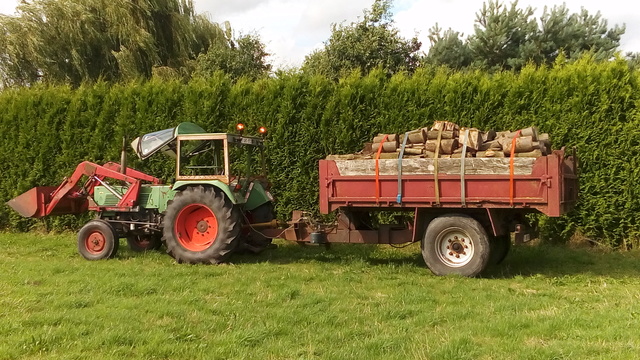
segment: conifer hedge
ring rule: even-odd
[[[46,222],[22,219],[3,203],[36,185],[57,185],[82,161],[118,161],[122,135],[131,138],[148,132],[171,127],[183,121],[195,122],[209,131],[232,131],[236,122],[243,122],[250,129],[265,125],[270,131],[267,153],[273,191],[278,199],[278,214],[285,219],[293,209],[317,209],[317,160],[327,155],[355,152],[378,132],[402,132],[430,124],[435,120],[450,120],[465,126],[511,130],[534,125],[550,134],[554,146],[577,146],[580,158],[580,202],[575,212],[558,220],[543,219],[546,235],[565,238],[576,231],[599,241],[614,245],[638,244],[640,236],[640,117],[638,113],[640,94],[639,76],[622,60],[600,63],[585,58],[570,64],[557,64],[552,68],[525,67],[520,73],[456,72],[440,68],[421,69],[411,76],[400,74],[390,78],[382,71],[375,71],[366,76],[353,75],[336,82],[322,77],[292,74],[251,82],[241,80],[235,83],[220,73],[206,79],[194,79],[188,83],[160,81],[111,85],[100,83],[75,89],[43,86],[1,91],[0,96],[0,203],[0,229],[27,230],[38,224],[54,229],[77,227],[83,221],[72,217],[50,218]],[[160,156],[141,162],[130,155],[130,165],[160,177],[171,178],[174,170],[172,161]]]

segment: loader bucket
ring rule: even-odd
[[[25,217],[38,218],[48,215],[77,214],[87,211],[88,205],[87,197],[75,197],[65,196],[59,202],[48,214],[47,207],[51,201],[51,194],[58,188],[54,186],[42,186],[33,188],[6,203],[9,206],[21,215]]]

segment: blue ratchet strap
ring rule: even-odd
[[[461,167],[460,171],[461,183],[461,203],[463,207],[466,207],[466,198],[465,175],[465,163],[467,147],[469,134],[469,129],[465,129],[464,138],[462,151],[461,158]]]
[[[397,198],[396,200],[398,204],[402,204],[402,161],[408,137],[409,132],[405,132],[403,141],[401,149],[399,154],[398,161],[398,189]]]

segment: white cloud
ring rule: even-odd
[[[267,46],[267,51],[274,55],[270,59],[277,67],[300,66],[306,55],[321,46],[330,36],[330,27],[332,23],[350,23],[362,16],[362,10],[371,7],[372,0],[194,0],[197,13],[206,12],[213,21],[220,22],[229,21],[237,34],[257,33]],[[403,36],[409,38],[418,32],[425,52],[429,49],[428,29],[437,23],[444,29],[450,28],[468,35],[472,33],[475,14],[482,6],[483,0],[395,0],[393,5],[395,23]],[[640,52],[640,12],[636,11],[633,3],[626,0],[546,0],[542,2],[538,0],[519,0],[519,6],[523,7],[528,5],[537,8],[540,15],[544,6],[561,5],[564,1],[571,12],[578,12],[582,6],[594,15],[599,10],[603,17],[609,21],[609,26],[626,23],[627,30],[621,41],[621,50]],[[19,0],[0,0],[0,13],[13,14]]]
[[[328,39],[330,35],[330,27],[332,23],[352,22],[362,15],[363,9],[370,7],[373,0],[354,0],[350,1],[338,0],[317,1],[313,0],[265,0],[241,13],[225,13],[221,11],[215,11],[216,1],[195,0],[196,10],[209,13],[212,21],[219,22],[229,21],[236,33],[258,33],[265,44],[268,52],[272,54],[271,60],[277,68],[300,66],[306,56]]]
[[[13,14],[18,3],[18,0],[0,0],[0,13],[3,14]]]

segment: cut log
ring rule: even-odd
[[[460,158],[462,157],[462,153],[461,152],[459,153],[455,153],[450,156],[452,158]],[[470,152],[467,152],[465,157],[468,158],[472,158],[473,156],[474,155]]]
[[[329,155],[324,159],[329,160],[352,160],[360,158],[365,158],[363,157],[358,157],[357,155],[353,154],[347,154],[345,155]]]
[[[373,143],[381,143],[385,136],[387,136],[387,139],[384,141],[387,142],[392,142],[397,141],[398,137],[397,134],[379,134],[373,139]]]
[[[457,137],[457,135],[455,131],[451,131],[447,130],[442,132],[442,139],[452,139],[456,137]],[[427,140],[437,140],[439,131],[435,130],[431,130],[427,132]]]
[[[381,153],[380,155],[380,159],[396,159],[399,157],[399,153],[395,152],[389,152],[385,153]]]
[[[397,148],[397,142],[393,141],[385,141],[383,144],[383,152],[395,152]],[[380,143],[374,143],[373,142],[372,147],[373,152],[377,152],[378,151],[380,147]]]
[[[404,153],[404,154],[409,155],[422,155],[424,150],[423,148],[405,148]]]
[[[483,141],[479,130],[475,128],[471,128],[469,131],[469,136],[467,140],[467,147],[478,151],[480,145]],[[462,128],[459,133],[459,143],[462,147],[465,141],[466,128]]]
[[[456,124],[452,122],[446,121],[435,121],[432,127],[431,126],[431,130],[436,130],[436,131],[441,129],[444,131],[451,131],[456,132],[459,130],[459,126]]]
[[[440,147],[440,154],[451,154],[454,150],[458,148],[458,139],[445,139],[441,140]],[[425,148],[427,151],[434,152],[436,151],[436,146],[437,140],[428,140],[425,144]]]
[[[543,144],[547,150],[550,150],[551,148],[551,144],[548,133],[543,133],[538,135],[538,141]]]
[[[520,136],[525,137],[531,137],[533,141],[537,141],[537,137],[538,133],[537,128],[533,127],[529,127],[520,130]]]
[[[406,135],[408,136],[407,143],[410,144],[420,144],[424,143],[427,139],[426,138],[426,134],[423,129],[419,129],[410,132]]]
[[[501,158],[505,157],[504,153],[500,150],[496,151],[492,150],[488,150],[486,151],[479,151],[476,153],[476,157],[479,158]]]
[[[508,131],[501,131],[496,133],[496,137],[497,139],[502,138],[507,138],[511,139],[515,136],[515,132],[513,132],[506,130]]]
[[[367,155],[372,154],[373,152],[372,147],[372,143],[368,142],[367,143],[366,142],[362,151],[362,154]]]
[[[515,153],[527,152],[531,151],[535,149],[534,144],[531,136],[520,137],[516,138],[515,147]],[[511,148],[513,140],[505,137],[501,137],[499,141],[502,146],[503,152],[508,156],[511,152]]]
[[[537,149],[529,152],[525,152],[517,153],[513,156],[518,157],[526,157],[537,158],[542,156],[543,154],[541,150]]]
[[[482,144],[479,146],[479,150],[484,151],[491,150],[498,151],[502,150],[502,146],[499,141],[500,140],[491,140],[493,141],[486,142]]]

